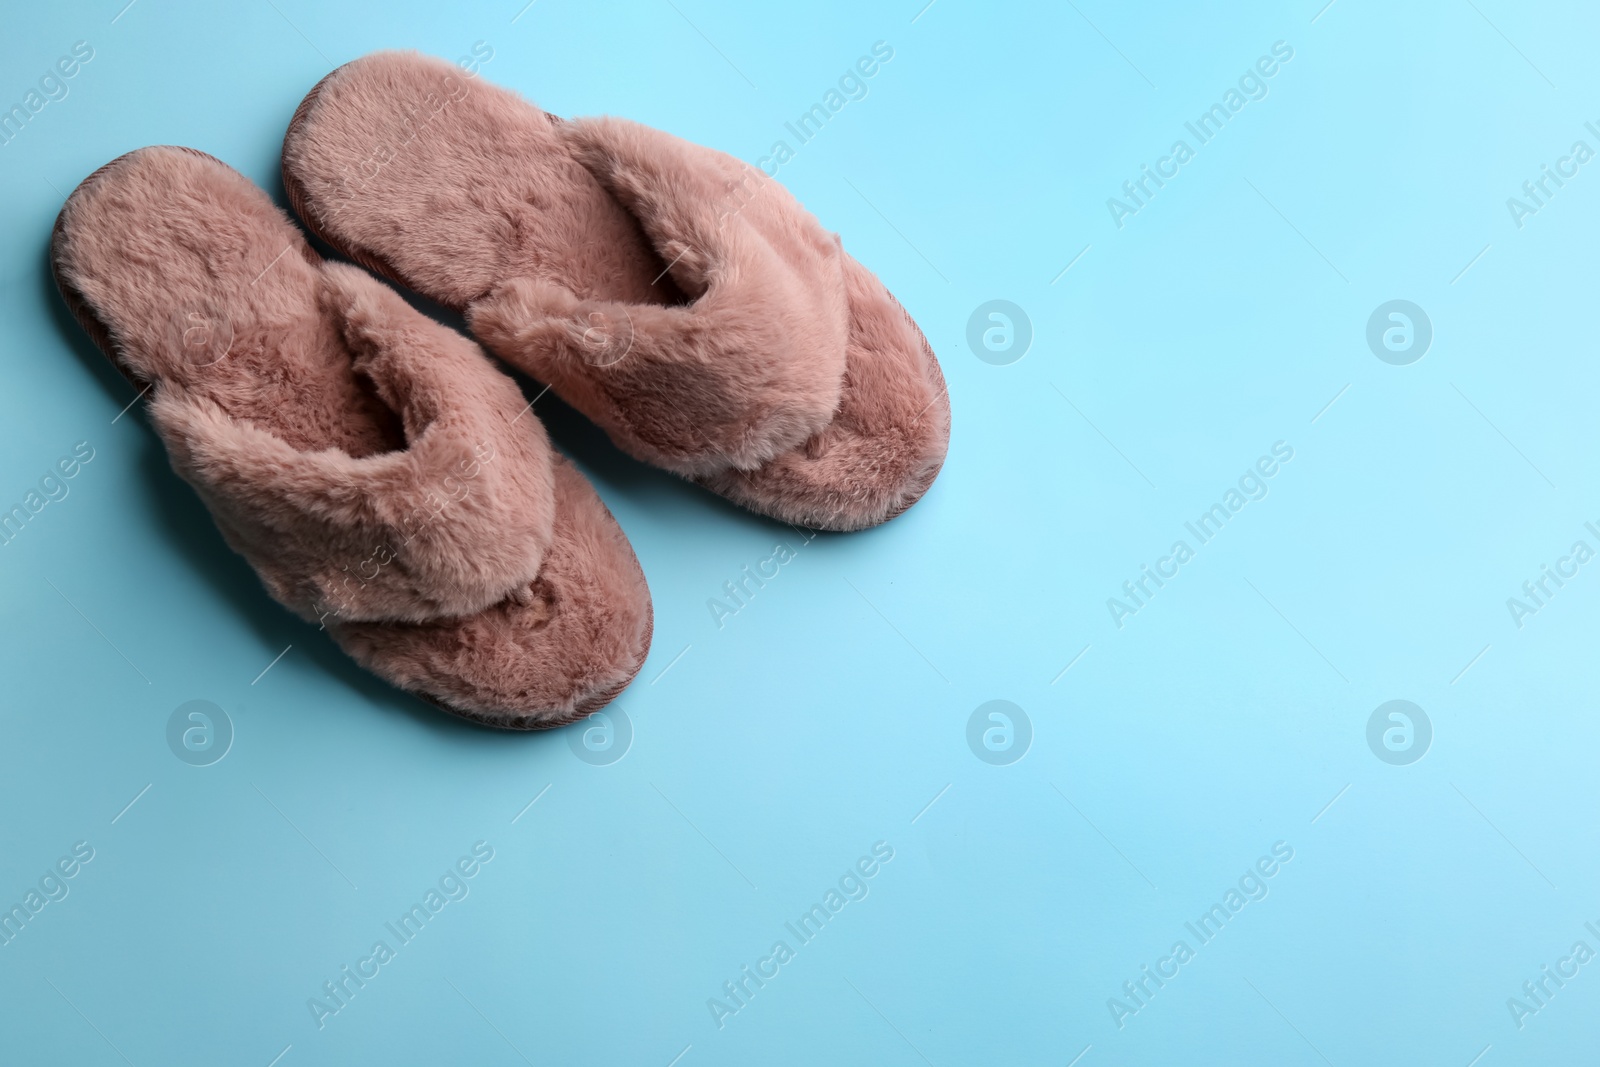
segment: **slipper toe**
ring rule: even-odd
[[[831,422],[810,440],[753,470],[728,470],[697,480],[713,491],[747,507],[800,526],[841,532],[865,529],[894,518],[920,499],[938,475],[947,451],[951,417],[947,388],[938,364],[920,330],[871,272],[847,257],[844,266],[852,317],[842,400]]]
[[[330,624],[335,637],[356,661],[401,687],[462,717],[506,729],[542,729],[569,723],[608,703],[634,679],[649,650],[653,618],[646,582],[632,550],[590,484],[569,461],[558,457],[555,463],[556,520],[553,537],[538,578],[498,604],[472,616],[407,625]]]

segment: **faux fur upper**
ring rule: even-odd
[[[381,51],[328,74],[303,102],[284,140],[283,174],[293,202],[311,227],[345,253],[466,314],[474,332],[492,351],[551,386],[635,456],[687,476],[761,512],[809,525],[850,530],[885,520],[918,499],[938,471],[948,439],[948,399],[931,349],[890,294],[775,180],[722,153],[619,119],[563,121],[444,62],[410,53]]]
[[[468,310],[471,328],[492,350],[551,384],[636,457],[685,475],[705,475],[732,468],[751,470],[810,438],[830,422],[839,403],[850,320],[837,242],[778,183],[733,158],[623,119],[570,121],[557,128],[558,137],[613,197],[634,215],[689,303],[674,305],[576,299],[565,285],[526,278],[511,278]],[[594,322],[606,324],[610,334],[595,338]]]
[[[245,178],[203,152],[150,147],[117,159],[80,184],[63,209],[52,245],[52,262],[63,296],[126,376],[149,389],[151,417],[178,470],[201,493],[229,542],[255,566],[272,595],[305,617],[322,620],[339,643],[375,672],[461,715],[497,725],[526,728],[559,725],[610,700],[637,671],[648,649],[652,621],[648,589],[627,541],[586,480],[556,454],[517,387],[471,342],[415,311],[395,293],[357,268],[321,262],[286,216]]]
[[[422,620],[468,614],[489,607],[537,575],[552,534],[553,500],[548,450],[516,420],[523,403],[520,392],[467,340],[411,311],[399,297],[356,268],[330,263],[323,268],[325,307],[338,318],[356,370],[371,381],[385,404],[401,418],[406,448],[357,458],[335,449],[300,451],[260,426],[234,420],[213,400],[159,387],[151,404],[152,419],[168,445],[175,467],[201,492],[233,546],[255,564],[276,598],[307,617],[329,615],[340,620]]]
[[[499,355],[553,387],[636,457],[687,475],[753,468],[806,440],[830,421],[839,401],[849,324],[838,244],[779,184],[731,157],[619,118],[557,123],[505,90],[465,77],[447,62],[382,52],[346,66],[325,81],[286,144],[286,169],[312,222],[388,265],[429,295],[463,307],[477,336]]]
[[[122,363],[136,379],[152,383],[151,414],[179,472],[201,492],[231,544],[254,564],[275,597],[306,618],[419,619],[481,611],[536,575],[549,541],[552,518],[548,443],[508,425],[524,404],[517,386],[491,366],[471,342],[413,312],[398,296],[354,267],[316,262],[296,229],[242,176],[198,153],[150,148],[122,159],[74,198],[63,220],[61,271],[111,328]],[[308,401],[318,386],[337,381],[334,394],[361,397],[352,407],[389,413],[353,453],[338,447],[351,432],[321,434],[323,420],[365,421]],[[343,373],[326,357],[330,350],[342,355]]]

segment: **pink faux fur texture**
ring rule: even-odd
[[[408,447],[358,458],[337,450],[301,451],[262,427],[238,421],[207,395],[157,389],[151,403],[151,419],[168,447],[176,470],[200,492],[232,545],[254,564],[275,598],[311,621],[326,613],[339,620],[417,622],[481,612],[536,576],[551,539],[554,503],[548,442],[511,421],[523,406],[521,392],[466,340],[415,312],[359,268],[330,263],[321,267],[321,300],[353,356],[352,369],[372,382],[384,404],[399,415]]]
[[[943,462],[949,434],[949,398],[935,358],[915,325],[875,276],[855,262],[779,183],[727,155],[618,118],[563,121],[444,62],[408,53],[382,52],[348,63],[323,79],[302,102],[285,138],[282,172],[291,200],[311,229],[353,258],[467,315],[473,331],[496,354],[549,385],[638,458],[680,473],[753,510],[804,525],[840,531],[868,527],[901,513],[927,490]]]
[[[557,454],[514,383],[490,364],[476,345],[411,309],[399,296],[354,267],[321,262],[289,219],[243,176],[201,152],[151,147],[119,158],[82,183],[63,208],[52,243],[52,266],[65,300],[126,376],[151,387],[151,418],[178,471],[203,496],[230,545],[251,561],[274,597],[307,619],[321,619],[344,649],[375,673],[459,715],[500,727],[530,728],[560,725],[605,704],[635,676],[647,652],[652,621],[648,590],[628,542],[585,479]]]
[[[729,184],[744,180],[730,159],[620,119],[574,121],[555,128],[557,138],[641,224],[662,255],[670,257],[674,281],[693,303],[673,305],[578,299],[560,283],[513,277],[468,307],[468,324],[486,345],[546,381],[636,457],[687,477],[754,468],[801,444],[828,425],[840,399],[849,318],[837,241],[765,186],[739,210],[717,217]],[[596,323],[603,324],[605,343],[595,352]]]

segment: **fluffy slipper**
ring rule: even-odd
[[[906,509],[924,493],[943,463],[949,432],[949,402],[937,361],[915,324],[876,277],[859,265],[779,183],[732,157],[618,118],[563,121],[444,62],[410,53],[382,52],[345,65],[325,77],[300,104],[285,138],[282,173],[292,204],[310,228],[342,253],[465,315],[478,339],[508,362],[549,385],[635,457],[683,475],[755,511],[811,527],[848,531],[878,524]]]
[[[190,149],[156,146],[121,156],[87,178],[69,198],[56,223],[50,254],[59,291],[92,338],[136,388],[150,390],[150,416],[179,474],[199,492],[228,542],[255,567],[272,596],[307,620],[320,621],[345,650],[372,672],[456,714],[495,726],[524,729],[561,725],[609,702],[636,674],[648,650],[652,616],[647,587],[630,545],[587,481],[555,452],[514,382],[493,366],[475,344],[415,311],[391,290],[354,266],[322,262],[290,219],[247,179],[213,157]]]

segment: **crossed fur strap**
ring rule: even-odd
[[[231,546],[252,562],[275,598],[308,619],[418,622],[479,612],[535,578],[553,534],[554,490],[548,441],[535,420],[518,420],[524,399],[514,382],[494,368],[476,345],[434,322],[413,315],[398,296],[352,267],[327,264],[328,301],[355,356],[354,369],[370,379],[384,403],[400,416],[406,448],[357,458],[337,449],[303,452],[266,430],[232,419],[210,398],[159,384],[150,407],[153,421],[169,447],[175,469],[204,497]]]
[[[636,219],[677,286],[690,300],[684,305],[635,304],[581,299],[565,287],[546,279],[509,278],[467,310],[473,331],[493,350],[549,384],[638,458],[688,476],[755,468],[806,441],[829,424],[840,401],[849,332],[849,312],[838,237],[825,231],[779,183],[732,157],[624,119],[600,118],[560,123],[556,132],[574,155]]]

